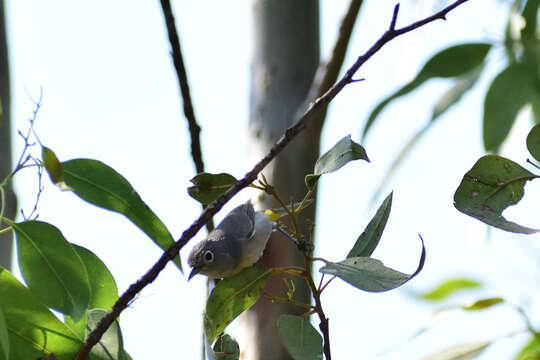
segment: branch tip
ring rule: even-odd
[[[395,29],[396,24],[399,11],[400,3],[397,3],[394,8],[394,9],[393,13],[389,30],[392,31],[396,30]]]

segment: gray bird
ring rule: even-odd
[[[211,278],[223,278],[233,275],[257,262],[262,255],[273,228],[272,223],[267,215],[262,212],[255,212],[250,200],[233,209],[209,235],[206,239],[195,245],[188,258],[188,263],[192,268],[188,280],[197,274],[203,274]]]

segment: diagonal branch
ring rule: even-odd
[[[352,34],[358,15],[360,8],[363,4],[363,0],[351,0],[347,11],[341,21],[337,39],[334,45],[330,59],[324,67],[320,66],[316,74],[305,102],[298,110],[303,111],[314,100],[320,97],[335,83],[338,78],[339,73],[343,65]],[[308,137],[311,137],[311,142],[315,144],[319,144],[319,140],[326,117],[326,110],[319,113],[315,118],[311,120]]]
[[[317,98],[324,94],[335,82],[338,78],[339,72],[344,62],[348,46],[350,44],[350,40],[354,26],[356,22],[361,5],[362,7],[363,0],[351,0],[346,13],[341,22],[337,39],[334,45],[330,60],[326,66],[325,73],[321,82],[317,90]]]
[[[447,14],[456,7],[469,0],[458,0],[442,10],[429,17],[399,29],[388,29],[363,55],[359,56],[355,62],[337,83],[332,86],[326,93],[313,102],[295,124],[288,128],[280,139],[275,143],[266,156],[262,159],[240,180],[204,210],[199,217],[189,228],[185,230],[180,238],[168,249],[163,254],[150,270],[127,289],[117,301],[112,308],[100,321],[96,327],[87,337],[86,342],[77,355],[76,360],[84,360],[91,349],[100,339],[102,335],[128,305],[133,298],[146,286],[154,281],[169,261],[173,259],[192,237],[234,196],[240,191],[256,180],[258,175],[299,133],[306,128],[311,119],[328,106],[328,105],[345,86],[354,81],[353,76],[363,64],[382,48],[385,44],[397,37],[439,19],[445,19]],[[399,8],[394,11],[393,24],[397,15]]]

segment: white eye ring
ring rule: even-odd
[[[205,251],[205,252],[203,257],[205,262],[208,263],[212,263],[214,259],[214,255],[212,251],[209,250]]]

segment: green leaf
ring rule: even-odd
[[[351,285],[362,290],[370,292],[384,292],[399,287],[414,277],[422,270],[425,260],[425,247],[422,239],[422,254],[416,271],[411,275],[405,274],[387,267],[379,260],[368,257],[353,257],[337,263],[328,263],[318,271],[323,273],[337,276]]]
[[[305,180],[306,186],[311,189],[323,174],[333,172],[339,169],[351,161],[356,160],[364,160],[369,162],[369,159],[364,148],[351,139],[351,135],[348,135],[343,138],[317,160],[313,174],[306,175]]]
[[[99,309],[111,310],[118,297],[118,292],[116,282],[106,266],[93,252],[83,247],[72,244],[75,250],[81,258],[89,275],[90,295],[88,308],[92,309],[101,308]],[[70,317],[65,317],[65,322],[75,331],[79,334],[84,337],[86,329],[87,319],[85,314],[82,319],[77,322],[73,321]]]
[[[482,285],[481,283],[475,280],[463,278],[455,278],[453,279],[449,279],[444,281],[432,290],[420,295],[423,299],[431,301],[440,301],[445,299],[457,292],[463,290],[479,289]]]
[[[399,166],[418,142],[431,128],[435,124],[437,119],[461,99],[464,94],[472,88],[479,78],[484,67],[482,63],[482,65],[463,75],[457,78],[453,86],[445,93],[441,97],[433,107],[431,119],[421,128],[414,133],[400,150],[386,171],[380,183],[371,198],[371,204],[378,198]]]
[[[519,63],[510,64],[510,65],[496,76],[489,87],[484,100],[483,131],[483,140],[486,151],[496,153],[509,133],[512,126],[519,112],[533,97],[536,91],[534,80],[537,76],[529,68]]]
[[[530,131],[528,135],[526,140],[527,148],[530,153],[536,160],[540,162],[540,124],[536,124]]]
[[[279,335],[284,346],[290,355],[295,360],[315,360],[322,359],[322,338],[320,334],[311,324],[308,317],[303,317],[285,314],[286,315],[281,315],[278,321],[278,327]]]
[[[500,304],[504,302],[504,299],[500,297],[491,297],[493,298],[489,298],[481,299],[476,301],[471,304],[461,306],[462,309],[468,311],[474,311],[483,310],[490,307]]]
[[[42,148],[42,157],[43,165],[48,173],[51,180],[54,184],[61,184],[63,181],[63,168],[55,153],[50,149],[44,146]]]
[[[2,307],[0,305],[0,360],[9,360],[10,349],[9,346],[9,335],[7,326],[4,314],[2,310]]]
[[[72,245],[77,253],[81,258],[86,268],[89,275],[90,287],[90,291],[89,308],[93,309],[98,308],[107,310],[111,310],[118,297],[118,292],[116,283],[112,275],[106,266],[94,253],[87,249],[78,245],[72,244]]]
[[[469,72],[483,63],[485,58],[491,47],[491,44],[485,43],[467,43],[450,47],[439,52],[429,59],[413,80],[385,99],[376,106],[369,116],[364,127],[362,135],[362,139],[364,139],[378,116],[387,105],[394,100],[413,91],[427,81],[433,78],[450,78],[459,76]]]
[[[223,335],[218,336],[217,340],[214,346],[210,355],[211,360],[238,360],[240,355],[240,350],[238,344],[234,338],[226,334],[221,334]]]
[[[383,202],[372,219],[367,226],[364,231],[359,237],[347,256],[347,258],[358,257],[369,257],[374,251],[380,240],[388,219],[390,213],[392,202],[392,197],[393,193],[390,193]]]
[[[208,298],[204,318],[204,326],[206,335],[209,343],[211,344],[219,334],[223,332],[229,323],[244,311],[251,307],[257,300],[260,296],[271,272],[261,266],[256,265],[246,269],[235,275],[224,279],[217,284]]]
[[[454,205],[458,210],[487,224],[509,232],[531,234],[537,232],[537,229],[528,228],[509,221],[501,215],[504,209],[519,202],[523,196],[525,183],[538,177],[509,159],[494,155],[486,155],[478,160],[470,170],[466,173],[454,195]]]
[[[450,108],[459,102],[465,93],[466,93],[477,83],[484,68],[484,64],[482,64],[469,72],[457,77],[453,85],[438,99],[433,108],[430,122],[433,122]]]
[[[540,338],[536,336],[532,336],[529,341],[520,351],[517,355],[516,354],[515,360],[531,360],[540,358]]]
[[[492,342],[476,342],[474,343],[462,344],[451,347],[428,357],[424,358],[424,360],[470,360],[475,358],[482,354],[482,353]]]
[[[226,173],[215,174],[205,173],[198,174],[190,180],[194,185],[188,188],[188,193],[190,196],[204,205],[210,204],[226,191],[238,181],[234,176]]]
[[[34,296],[30,290],[23,285],[7,270],[0,268],[0,306],[3,311],[7,328],[11,335],[9,347],[12,359],[35,359],[54,353],[58,360],[73,360],[83,342],[42,303]],[[16,358],[12,355],[17,354]]]
[[[90,353],[92,359],[107,360],[111,360],[124,359],[123,341],[121,331],[118,322],[114,321],[111,325],[105,332],[98,343],[93,347]],[[88,311],[87,315],[88,319],[87,334],[88,334],[95,329],[99,322],[107,313],[105,310],[99,309],[93,309]]]
[[[87,271],[80,257],[58,229],[47,223],[36,221],[27,221],[22,223],[12,224],[16,234],[17,240],[18,257],[22,273],[26,283],[33,293],[41,299],[45,304],[70,316],[77,321],[82,317],[88,307],[90,292],[90,286]]]
[[[99,207],[122,214],[130,220],[144,232],[163,250],[167,249],[175,242],[171,234],[163,223],[142,200],[138,194],[124,177],[111,168],[100,161],[87,159],[75,159],[63,163],[65,184],[70,188],[82,199]],[[173,261],[182,272],[180,259],[176,257]]]
[[[539,47],[537,35],[538,10],[540,5],[540,1],[536,0],[527,0],[523,9],[521,16],[525,21],[525,25],[521,30],[521,43],[523,46],[523,62],[531,66],[531,70],[536,72],[536,68],[538,61],[538,54],[540,50]]]

